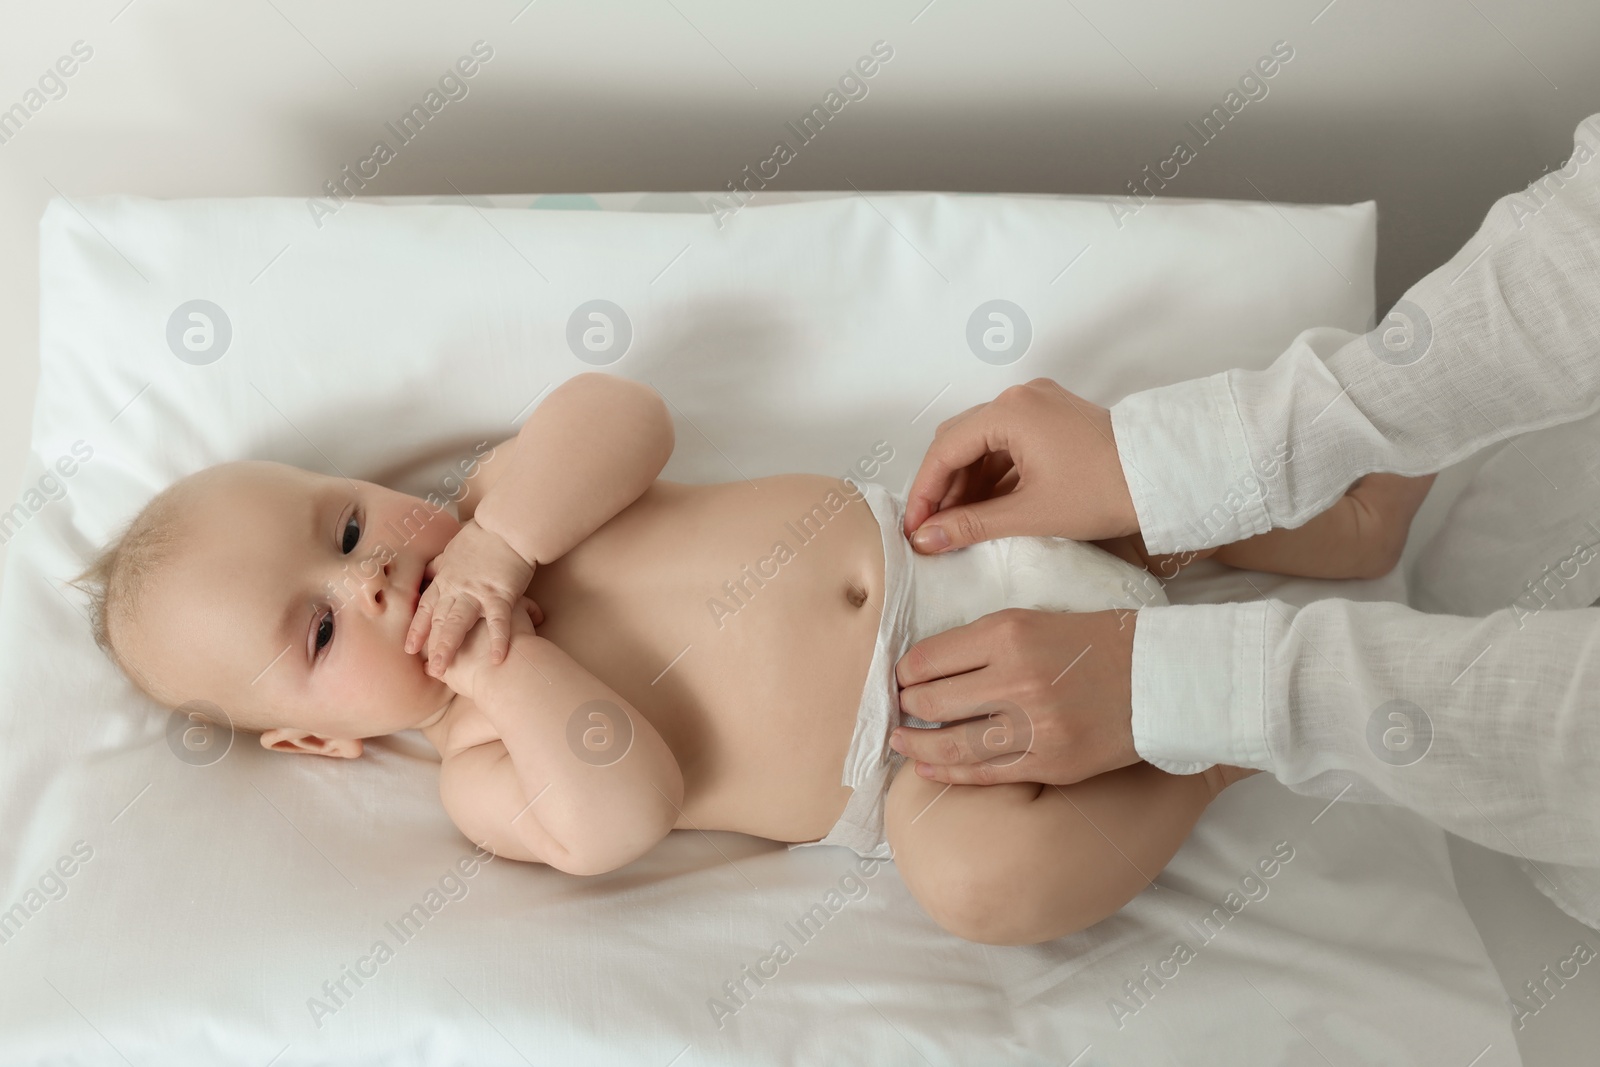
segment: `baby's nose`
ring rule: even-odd
[[[390,588],[392,567],[390,563],[386,562],[373,572],[372,577],[364,583],[368,601],[375,608],[385,607],[390,597],[394,596],[394,591]]]

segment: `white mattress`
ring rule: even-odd
[[[709,482],[795,470],[841,473],[882,439],[896,452],[881,480],[902,489],[939,420],[1016,382],[1046,374],[1105,404],[1132,390],[1236,365],[1263,366],[1309,325],[1366,329],[1373,312],[1374,207],[1157,201],[1120,229],[1096,198],[906,195],[766,197],[717,226],[700,193],[348,205],[318,226],[303,200],[154,201],[126,198],[52,203],[42,223],[41,361],[29,485],[81,442],[93,452],[23,523],[8,552],[0,621],[0,908],[0,1062],[13,1063],[494,1064],[1036,1063],[1517,1064],[1502,990],[1455,889],[1442,833],[1405,811],[1302,799],[1260,775],[1227,791],[1153,887],[1113,918],[1076,936],[1029,948],[983,947],[945,935],[918,908],[890,866],[855,882],[856,856],[834,848],[796,850],[734,833],[676,832],[638,864],[591,880],[500,860],[453,879],[470,848],[438,805],[433,751],[413,732],[375,743],[357,765],[265,753],[247,736],[209,767],[175,758],[165,724],[95,650],[66,577],[152,493],[188,471],[235,457],[266,457],[424,492],[475,441],[508,435],[547,386],[590,368],[565,343],[573,309],[599,298],[626,308],[634,339],[610,371],[650,381],[671,401],[680,443],[664,477]],[[1023,306],[1034,331],[1027,355],[1008,365],[979,360],[965,340],[972,311],[993,298]],[[225,309],[232,340],[215,362],[180,361],[166,339],[174,309],[199,298]],[[1273,596],[1404,596],[1400,581],[1340,584],[1247,577]],[[1175,601],[1255,597],[1246,576],[1213,566],[1171,590]],[[725,993],[783,940],[794,953],[740,1003]],[[419,903],[429,919],[403,942],[388,924]],[[789,926],[818,904],[827,921],[803,941]],[[367,972],[337,1000],[322,988],[349,969]],[[1247,881],[1263,860],[1293,848],[1272,878]],[[1190,925],[1219,904],[1209,938]]]

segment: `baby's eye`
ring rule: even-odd
[[[331,611],[320,620],[316,630],[313,654],[319,653],[332,639],[334,628],[333,614]]]
[[[353,513],[344,526],[342,549],[343,553],[348,554],[353,551],[360,538],[360,528],[357,515]]]

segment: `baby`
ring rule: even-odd
[[[1007,538],[934,557],[914,553],[902,531],[903,501],[872,483],[801,474],[701,486],[657,479],[675,444],[671,417],[653,389],[625,379],[590,372],[558,386],[511,438],[474,462],[457,513],[377,485],[256,460],[222,464],[186,477],[157,496],[85,573],[100,645],[144,692],[169,709],[204,700],[271,751],[357,758],[366,739],[417,728],[440,753],[442,804],[463,834],[500,855],[590,876],[628,865],[674,829],[731,830],[797,844],[841,843],[866,856],[893,857],[915,899],[949,932],[993,944],[1029,944],[1064,936],[1117,911],[1166,866],[1210,800],[1249,770],[1220,766],[1195,776],[1173,776],[1141,763],[1073,785],[946,786],[915,775],[888,743],[894,725],[928,726],[899,712],[894,663],[921,637],[1007,607],[1094,611],[1164,601],[1145,567],[1172,569],[1180,561],[1147,559],[1136,536],[1100,547],[1054,538]],[[1335,578],[1381,573],[1392,567],[1427,480],[1372,475],[1312,523],[1213,551],[1224,563]],[[1020,708],[983,705],[972,722],[1016,729]]]

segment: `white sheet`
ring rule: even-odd
[[[445,887],[424,929],[404,943],[387,927],[473,851],[438,806],[432,751],[413,733],[375,744],[358,766],[264,753],[246,737],[211,767],[181,763],[163,740],[165,724],[94,649],[64,578],[153,492],[186,472],[233,457],[267,457],[428,492],[452,457],[510,432],[546,386],[589,368],[566,345],[568,318],[586,300],[611,299],[631,317],[633,346],[610,370],[654,383],[672,403],[680,442],[665,477],[708,482],[794,470],[841,473],[883,439],[896,453],[881,479],[903,488],[939,419],[1042,373],[1104,403],[1149,384],[1270,360],[1305,325],[1365,328],[1372,316],[1373,207],[1156,202],[1120,230],[1098,199],[874,194],[747,207],[721,230],[687,198],[616,195],[599,211],[349,204],[317,229],[304,201],[54,201],[43,222],[41,369],[30,485],[80,440],[92,450],[56,500],[27,515],[10,549],[0,611],[0,907],[23,909],[0,953],[0,1061],[96,1063],[866,1063],[1261,1063],[1518,1063],[1502,992],[1454,887],[1442,835],[1406,812],[1299,798],[1258,775],[1225,793],[1153,889],[1105,924],[1046,946],[994,949],[949,938],[921,913],[890,866],[878,869],[803,943],[787,927],[857,868],[855,856],[836,849],[796,850],[737,834],[678,832],[629,869],[581,882],[546,868],[496,861]],[[1034,341],[1020,362],[995,366],[967,347],[968,317],[997,297],[1025,307]],[[233,334],[223,358],[200,366],[176,358],[166,338],[173,310],[198,298],[225,308]],[[1282,843],[1295,853],[1207,944],[1189,928]],[[709,1003],[783,938],[796,954],[720,1028]],[[381,940],[392,951],[319,1027],[310,1003]],[[1173,589],[1174,600],[1256,595],[1218,567]],[[1166,960],[1181,939],[1195,954],[1141,1006],[1123,988]],[[1352,591],[1307,581],[1281,586],[1289,597]],[[1400,596],[1397,581],[1354,591]]]

